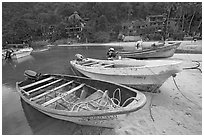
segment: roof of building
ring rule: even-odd
[[[141,40],[141,37],[139,36],[125,36],[123,40],[124,41],[137,41]]]

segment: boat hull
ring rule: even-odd
[[[174,54],[177,48],[179,47],[180,43],[179,41],[178,43],[174,43],[166,46],[162,46],[157,48],[153,48],[148,50],[147,48],[147,50],[127,52],[122,52],[118,53],[121,55],[119,56],[125,57],[137,59],[150,58],[165,58],[172,57]]]
[[[107,69],[102,68],[98,68],[84,67],[75,63],[72,60],[70,63],[75,74],[82,76],[85,76],[94,79],[109,81],[122,84],[128,86],[132,87],[141,91],[155,92],[167,79],[173,75],[174,75],[182,70],[181,66],[181,62],[175,63],[175,61],[173,65],[169,65],[149,67],[145,66],[141,67],[118,68],[105,68]],[[160,63],[157,60],[158,64]],[[150,62],[152,61],[147,61]]]
[[[26,56],[30,55],[33,50],[32,48],[28,48],[26,49],[22,49],[15,51],[11,54],[11,58],[13,59],[17,59],[22,58]],[[6,56],[6,52],[4,52],[2,56],[2,57],[4,60]]]
[[[73,117],[71,116],[58,114],[54,113],[46,112],[43,110],[37,109],[36,107],[36,109],[45,114],[49,116],[54,118],[63,120],[68,121],[82,125],[98,126],[101,127],[114,128],[122,121],[127,117],[127,114],[123,114],[117,115],[118,114],[110,115],[94,116],[78,117]]]
[[[106,81],[110,81],[122,84],[136,89],[142,91],[152,92],[156,92],[166,80],[170,77],[171,77],[171,74],[162,75],[154,76],[156,75],[148,76],[131,76],[127,77],[116,75],[106,75],[90,73],[83,70],[77,69],[72,67],[72,69],[76,75],[90,77],[88,78],[104,80]]]
[[[95,116],[97,115],[87,116],[72,116],[68,113],[66,114],[43,109],[44,108],[39,107],[34,104],[30,104],[30,101],[23,97],[21,98],[28,104],[32,106],[37,110],[53,118],[59,119],[62,120],[68,121],[82,125],[98,126],[99,127],[115,128],[118,124],[124,120],[125,120],[125,116],[126,118],[128,114],[121,114],[105,115],[101,115]]]

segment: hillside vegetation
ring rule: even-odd
[[[181,23],[182,27],[182,32],[185,30],[186,33],[190,34],[195,31],[202,30],[202,3],[184,2],[173,3],[169,2],[136,2],[132,3],[120,2],[104,2],[106,3],[98,2],[71,2],[67,3],[61,2],[47,2],[49,3],[41,2],[2,2],[2,35],[3,47],[7,43],[18,43],[38,41],[43,41],[54,42],[61,39],[67,39],[68,37],[65,28],[67,24],[66,19],[76,11],[82,18],[87,20],[84,28],[82,37],[81,42],[100,42],[104,42],[117,41],[120,33],[122,29],[122,23],[138,19],[143,19],[145,20],[148,15],[159,15],[167,12],[168,18],[180,18]],[[50,34],[50,27],[54,27],[54,32],[52,28],[52,34]]]

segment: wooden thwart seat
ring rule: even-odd
[[[111,67],[115,65],[113,64],[106,64],[108,65],[103,65],[104,68],[109,67]]]
[[[58,82],[62,80],[63,79],[58,79],[52,82],[39,87],[32,90],[25,92],[29,95],[31,93],[41,89],[49,86]]]
[[[88,66],[93,65],[98,63],[100,62],[90,62],[92,63],[83,64],[84,66]]]
[[[83,87],[85,84],[80,84],[80,85],[64,93],[60,96],[58,96],[42,104],[41,105],[45,107],[48,106],[48,105],[53,103],[66,96],[69,94],[70,94],[75,91]]]
[[[37,101],[33,101],[40,98],[52,92],[64,87],[73,83],[75,81],[73,80],[71,81],[70,81],[66,83],[54,88],[54,89],[49,90],[43,93],[32,98],[30,98],[30,100],[35,102]]]
[[[55,77],[50,77],[43,79],[39,81],[35,82],[25,86],[21,87],[21,89],[25,89],[36,85],[50,80],[54,78]]]
[[[87,60],[89,61],[81,62],[80,61],[80,65],[82,65],[94,62],[95,61]]]

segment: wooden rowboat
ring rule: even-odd
[[[155,92],[167,79],[173,75],[174,75],[182,70],[181,65],[182,62],[179,60],[137,60],[133,59],[125,58],[114,60],[103,60],[88,58],[80,60],[74,60],[70,61],[71,66],[73,71],[78,75],[85,76],[90,78],[103,80],[107,81],[111,81],[117,83],[123,84],[128,86],[133,87],[139,90],[146,91]]]
[[[144,46],[143,44],[143,48],[138,50],[130,51],[123,51],[119,52],[119,54],[121,57],[125,57],[137,59],[154,58],[165,58],[170,57],[174,55],[174,53],[181,43],[182,42],[173,42],[169,43],[163,44],[158,44],[158,46],[148,46],[150,47],[146,46],[147,47],[149,48],[145,48],[145,44]]]
[[[109,127],[113,128],[121,121],[130,113],[136,111],[140,109],[144,106],[146,102],[146,98],[144,94],[134,89],[121,85],[115,83],[98,80],[89,79],[76,76],[56,74],[39,74],[33,71],[27,70],[24,74],[27,78],[23,81],[16,83],[16,88],[22,99],[27,103],[36,109],[45,114],[58,119],[65,120],[84,125],[100,126],[105,127]]]

